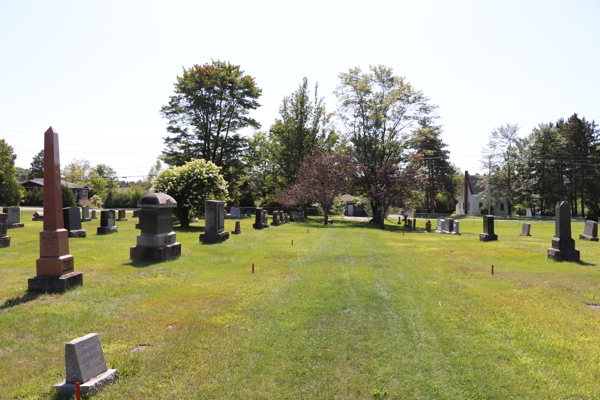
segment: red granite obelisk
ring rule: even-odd
[[[68,231],[64,228],[62,204],[62,196],[59,153],[58,135],[51,126],[44,134],[44,216],[43,229],[40,233],[40,257],[36,261],[36,276],[28,280],[28,291],[63,292],[74,286],[83,284],[83,274],[74,270],[74,257],[69,253],[68,244]]]

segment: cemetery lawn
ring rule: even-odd
[[[366,223],[335,220],[333,227],[323,228],[320,220],[314,219],[256,231],[252,229],[253,218],[242,221],[242,234],[216,245],[201,245],[197,240],[204,222],[176,230],[183,254],[177,261],[147,265],[131,265],[128,248],[135,244],[137,218],[118,223],[118,234],[96,236],[99,219],[84,224],[88,238],[68,240],[76,271],[84,273],[84,286],[63,294],[27,295],[27,279],[34,276],[42,222],[31,222],[31,213],[24,213],[25,228],[9,230],[13,245],[0,250],[0,399],[52,399],[52,385],[64,379],[64,343],[91,332],[99,333],[108,367],[117,369],[118,381],[93,397],[102,399],[384,399],[600,399],[600,310],[588,306],[600,303],[600,243],[578,240],[584,224],[573,223],[573,236],[581,253],[582,263],[559,263],[546,259],[554,229],[554,222],[533,222],[532,237],[520,237],[519,221],[498,221],[499,242],[480,243],[481,219],[461,222],[462,237],[421,232],[425,221],[419,219],[417,233],[389,223],[383,232]],[[235,220],[225,220],[225,230],[233,231]],[[149,346],[138,352],[130,352],[139,345]],[[496,265],[496,274],[491,275],[491,264]]]

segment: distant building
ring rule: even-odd
[[[480,210],[484,205],[487,209],[487,202],[485,199],[485,191],[486,189],[481,183],[484,178],[479,175],[469,175],[466,170],[463,187],[461,191],[459,202],[456,206],[456,214],[477,215],[481,215]],[[506,201],[502,200],[495,202],[493,198],[492,199],[493,210],[492,214],[503,216],[508,216],[508,205]]]
[[[61,185],[66,186],[71,189],[75,198],[77,202],[88,199],[88,193],[90,188],[86,185],[83,185],[71,183],[61,179]],[[43,189],[44,185],[44,178],[33,178],[33,179],[21,182],[21,184],[25,190],[30,190]]]

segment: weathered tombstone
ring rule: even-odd
[[[67,207],[63,209],[64,226],[68,232],[68,237],[79,238],[85,238],[87,233],[86,230],[82,229],[80,214],[80,211],[78,207]]]
[[[289,215],[288,213],[284,213],[284,221],[285,223],[289,223]]]
[[[255,223],[253,224],[253,228],[256,229],[262,229],[264,228],[263,223],[263,209],[259,207],[257,207],[255,213]]]
[[[114,210],[109,210],[105,211],[101,211],[101,218],[100,225],[97,229],[97,234],[110,234],[118,232],[119,228],[115,224],[116,216]]]
[[[117,221],[128,221],[128,219],[126,217],[126,211],[124,209],[120,209],[119,211],[118,209],[118,216]]]
[[[91,220],[91,218],[89,216],[89,206],[85,205],[82,209],[81,221],[86,222],[92,221]]]
[[[555,225],[555,237],[552,238],[552,247],[548,249],[548,257],[557,261],[580,261],[580,252],[575,249],[575,242],[571,236],[571,228],[570,211],[568,201],[560,201],[562,202],[557,202],[555,216],[556,220]]]
[[[598,237],[597,236],[597,222],[592,220],[586,220],[585,222],[584,233],[579,236],[580,240],[595,241],[599,241]]]
[[[104,355],[100,342],[99,337],[96,333],[92,333],[73,340],[65,345],[65,365],[66,379],[54,386],[59,395],[65,397],[70,397],[74,395],[76,390],[76,383],[80,383],[80,391],[84,394],[90,394],[94,393],[106,385],[115,382],[116,378],[116,369],[107,369],[105,362]]]
[[[273,211],[272,216],[272,221],[271,226],[279,226],[280,224],[280,218],[279,211]]]
[[[412,230],[416,230],[416,218],[413,218],[412,223]]]
[[[176,241],[176,234],[173,230],[173,209],[177,206],[177,202],[169,195],[162,193],[151,193],[139,199],[137,206],[141,209],[139,221],[135,228],[141,230],[141,234],[136,237],[136,246],[130,248],[130,257],[134,262],[141,261],[155,261],[159,262],[178,258],[181,254],[181,244]]]
[[[400,216],[398,216],[398,225],[402,224],[402,217]]]
[[[410,230],[412,227],[412,220],[408,220],[407,222],[407,226]]]
[[[527,208],[526,213],[526,217],[532,217],[532,213],[530,208]]]
[[[202,243],[209,244],[223,242],[229,238],[229,232],[224,230],[224,216],[225,218],[224,202],[215,200],[205,200],[205,229],[203,234],[201,234],[199,239]]]
[[[435,233],[441,233],[442,225],[442,223],[443,219],[439,219],[439,217],[436,221],[436,228]]]
[[[97,219],[96,212],[96,210],[91,210],[91,219]]]
[[[62,196],[58,139],[58,135],[51,127],[45,132],[44,147],[44,180],[45,184],[44,193],[44,230],[40,232],[40,257],[36,261],[36,276],[28,280],[28,292],[40,291],[45,292],[63,292],[77,285],[83,285],[83,273],[74,271],[74,257],[69,253],[68,240],[68,232],[64,227],[64,222],[62,210]]]
[[[241,218],[242,216],[240,207],[231,207],[230,212],[230,217],[233,218]]]
[[[460,230],[460,221],[454,221],[453,225],[453,229],[451,232],[452,235],[461,235]]]
[[[8,229],[25,227],[24,226],[24,224],[20,222],[20,207],[4,207],[3,209],[3,213],[7,213],[8,217],[7,219]]]
[[[522,228],[522,232],[521,230],[520,236],[531,236],[531,224],[527,223],[523,223]]]
[[[445,218],[443,221],[442,225],[442,229],[441,233],[448,234],[449,234],[453,231],[454,227],[454,219],[452,218]]]
[[[263,218],[263,226],[265,227],[269,227],[268,218],[268,210],[263,210],[263,214],[262,212]]]
[[[432,227],[431,221],[429,220],[428,220],[425,225],[425,232],[431,233]]]
[[[132,218],[139,218],[140,210],[133,210],[132,214]]]
[[[11,238],[7,236],[8,230],[8,215],[4,213],[0,213],[0,248],[9,247],[10,247],[11,242]]]
[[[32,221],[43,221],[44,219],[44,214],[45,213],[37,211],[39,212],[35,212],[32,217]]]
[[[404,222],[404,226],[408,226],[408,215],[405,214],[403,217]]]
[[[233,233],[231,234],[240,234],[241,232],[240,221],[236,221],[235,230],[231,232]]]
[[[483,216],[484,232],[479,235],[479,240],[485,242],[498,240],[498,236],[494,232],[494,215],[487,215]]]

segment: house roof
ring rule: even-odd
[[[483,177],[478,175],[469,175],[468,180],[469,188],[472,194],[476,195],[484,191],[486,187],[482,186],[478,186],[483,182]]]
[[[352,202],[353,200],[353,196],[349,194],[346,194],[342,196],[342,201],[345,202]]]
[[[30,184],[27,186],[35,186],[44,187],[44,178],[33,178],[33,179],[21,182],[20,184],[24,186],[27,184]],[[67,186],[68,188],[73,189],[89,189],[89,185],[84,185],[76,184],[62,180],[61,181],[61,185]]]

